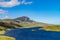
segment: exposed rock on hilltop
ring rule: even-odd
[[[16,18],[16,20],[27,21],[31,20],[30,19],[29,17],[23,16],[24,17],[20,17]]]
[[[29,19],[31,18],[24,16],[16,18],[13,20],[17,20],[25,22],[32,22],[34,21]]]

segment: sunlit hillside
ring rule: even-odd
[[[33,20],[32,20],[28,17],[22,16],[24,17],[20,17],[13,19],[6,19],[0,20],[0,31],[5,31],[8,30],[18,28],[28,28],[39,27],[43,27],[41,29],[45,30],[49,30],[50,31],[51,30],[56,31],[60,31],[60,25],[56,25],[43,23],[41,22],[37,22]],[[5,32],[3,32],[3,33],[4,33]]]
[[[51,25],[53,26],[48,26],[41,28],[42,30],[51,31],[58,31],[59,33],[60,29],[60,25]]]

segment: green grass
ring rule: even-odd
[[[0,40],[17,40],[15,38],[7,36],[0,36]]]
[[[42,30],[51,31],[55,31],[60,32],[60,25],[55,25],[51,26],[47,26],[40,29]]]

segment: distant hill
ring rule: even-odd
[[[37,27],[41,27],[52,26],[52,24],[48,24],[40,22],[35,22],[37,21],[31,20],[29,17],[23,16],[21,17],[20,17],[13,19],[6,19],[0,20],[0,30],[5,30],[17,28],[28,28],[33,27],[31,28]]]
[[[23,17],[19,17],[14,19],[15,21],[16,22],[23,26],[24,27],[28,27],[26,28],[31,27],[36,27],[40,26],[41,27],[49,25],[48,24],[40,22],[35,22],[37,21],[31,20],[29,17],[25,16],[21,16]]]
[[[34,21],[29,18],[30,17],[25,16],[21,16],[23,17],[14,18],[16,19],[13,19],[17,21],[18,20],[19,21],[28,22],[32,22]]]

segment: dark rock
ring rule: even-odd
[[[26,16],[21,16],[23,17],[19,17],[13,20],[18,20],[26,22],[32,22],[34,21],[30,20],[30,18]]]

